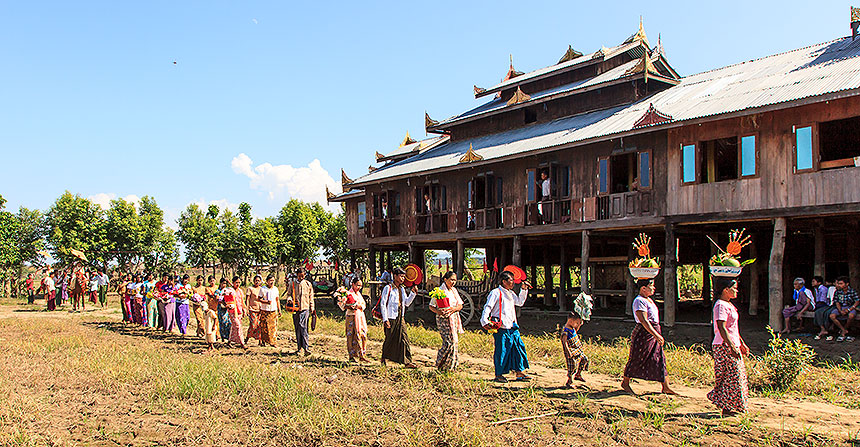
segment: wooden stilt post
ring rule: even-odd
[[[388,271],[391,272],[393,271],[393,267],[391,255],[392,255],[392,250],[389,249],[387,252],[387,256],[384,251],[383,254],[385,256],[386,260],[385,264]]]
[[[673,224],[667,224],[665,228],[665,247],[664,272],[664,321],[667,327],[671,327],[675,325],[676,309],[676,304],[678,299],[677,282],[677,264],[676,260],[677,254],[677,242],[675,237]]]
[[[550,260],[549,247],[544,247],[543,252],[544,276],[544,305],[549,306],[555,306],[554,293],[554,282],[552,268],[552,264]]]
[[[371,245],[368,251],[368,261],[370,272],[370,281],[376,281],[377,277],[377,256],[375,247]],[[377,295],[377,284],[371,284],[370,291],[372,301]]]
[[[758,260],[749,266],[749,272],[750,276],[749,283],[750,288],[749,297],[749,315],[754,316],[758,314],[760,288],[759,283],[760,268],[759,267],[760,262]],[[754,258],[757,259],[758,254],[757,249],[757,245],[754,241],[750,246],[750,258]]]
[[[813,274],[824,277],[825,275],[825,244],[823,226],[822,222],[818,221],[813,229],[814,239],[814,263]]]
[[[586,293],[591,293],[591,290],[588,272],[590,247],[590,230],[586,229],[582,231],[581,265],[581,290]]]
[[[849,282],[850,286],[856,290],[860,287],[860,257],[860,237],[858,237],[858,232],[860,229],[856,220],[850,224],[847,236],[848,248],[848,258]]]
[[[558,300],[559,310],[564,311],[568,310],[566,291],[568,283],[568,279],[569,273],[566,258],[566,253],[565,244],[560,244],[560,272],[559,293]]]
[[[626,292],[625,315],[631,316],[633,315],[632,304],[638,291],[636,289],[634,279],[626,270],[624,274],[626,286]],[[638,254],[632,243],[628,247],[628,262],[635,258]]]
[[[350,260],[350,268],[351,272],[355,273],[357,268],[356,263],[356,255],[355,250],[349,250]]]
[[[775,219],[773,234],[773,240],[768,269],[769,323],[773,330],[778,331],[782,329],[783,285],[783,261],[786,235],[787,225],[786,218],[780,217]]]
[[[515,235],[513,238],[512,263],[512,264],[517,266],[522,267],[522,235]],[[502,267],[500,265],[500,270]]]
[[[465,253],[464,239],[458,239],[456,243],[456,249],[455,270],[458,278],[463,278],[464,269],[465,261],[464,263]]]
[[[408,250],[409,262],[417,265],[421,265],[418,258],[418,247],[414,242],[410,241],[408,244]]]

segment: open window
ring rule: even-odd
[[[738,138],[734,136],[732,137],[703,141],[699,142],[699,149],[700,183],[711,183],[731,180],[735,180],[739,178],[739,151]]]
[[[609,192],[610,179],[609,176],[610,169],[609,168],[609,157],[599,157],[598,160],[598,193],[601,195],[608,194]]]
[[[756,135],[748,135],[740,137],[740,177],[755,177],[758,173],[757,169],[758,161],[758,152],[756,144]]]
[[[828,169],[857,166],[855,159],[860,160],[860,123],[860,116],[850,118],[818,123],[819,145],[819,169]]]
[[[681,174],[682,184],[692,184],[696,182],[697,174],[696,148],[695,144],[689,144],[683,145],[682,143],[681,150],[681,158],[682,162],[681,166],[682,170]]]
[[[366,202],[361,201],[357,203],[357,211],[358,229],[364,229],[366,225]]]
[[[814,169],[814,163],[813,126],[796,127],[794,129],[795,136],[794,159],[794,171],[799,172],[810,171]]]

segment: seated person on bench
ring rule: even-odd
[[[794,280],[794,284],[793,299],[796,305],[783,309],[784,327],[780,334],[787,334],[791,332],[791,317],[796,317],[799,322],[802,322],[802,317],[805,312],[814,309],[814,298],[812,292],[805,287],[805,280],[799,277]]]

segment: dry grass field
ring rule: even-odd
[[[671,377],[682,397],[660,396],[656,385],[636,382],[640,396],[624,395],[618,388],[618,378],[627,355],[624,341],[587,344],[593,367],[584,386],[572,390],[561,387],[565,379],[559,343],[550,336],[526,336],[535,380],[528,384],[492,384],[491,344],[489,336],[473,331],[462,336],[462,367],[456,374],[437,374],[431,367],[439,341],[437,333],[417,326],[409,329],[420,370],[347,363],[342,319],[323,317],[311,337],[314,353],[309,358],[292,354],[292,322],[282,317],[281,349],[261,348],[251,341],[251,350],[223,349],[208,355],[201,340],[121,324],[118,309],[70,313],[65,310],[49,313],[34,307],[0,300],[0,441],[2,446],[156,446],[258,445],[265,446],[521,446],[578,445],[611,446],[848,446],[860,443],[860,373],[854,368],[816,368],[803,374],[796,387],[786,394],[756,391],[750,414],[723,419],[705,397],[712,379],[712,362],[705,351],[675,347],[667,352]],[[371,354],[378,359],[382,329],[371,326]],[[529,416],[542,416],[530,420],[504,421]],[[750,371],[755,382],[756,365]]]

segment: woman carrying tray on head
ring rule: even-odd
[[[730,301],[737,297],[738,291],[737,281],[730,277],[715,277],[714,282],[714,292],[715,304],[713,310],[714,336],[712,347],[714,360],[715,382],[714,389],[706,395],[715,405],[721,409],[724,416],[747,411],[749,392],[744,357],[749,354],[749,349],[739,334],[738,325],[738,311]]]
[[[636,378],[651,381],[659,382],[663,385],[661,392],[665,394],[678,394],[669,388],[665,358],[663,347],[665,341],[661,332],[658,309],[652,298],[655,288],[653,279],[638,279],[636,284],[639,294],[633,302],[634,317],[636,324],[631,335],[630,344],[630,353],[624,372],[621,388],[628,393],[635,394],[630,386],[630,378]]]
[[[500,275],[501,284],[488,295],[481,317],[481,325],[488,331],[496,330],[494,334],[494,354],[495,382],[504,383],[508,381],[504,376],[513,370],[518,381],[527,381],[531,378],[523,372],[530,368],[525,347],[520,336],[515,307],[523,305],[527,298],[530,285],[527,281],[523,281],[521,290],[518,295],[512,290],[515,284],[514,274],[506,269]]]

